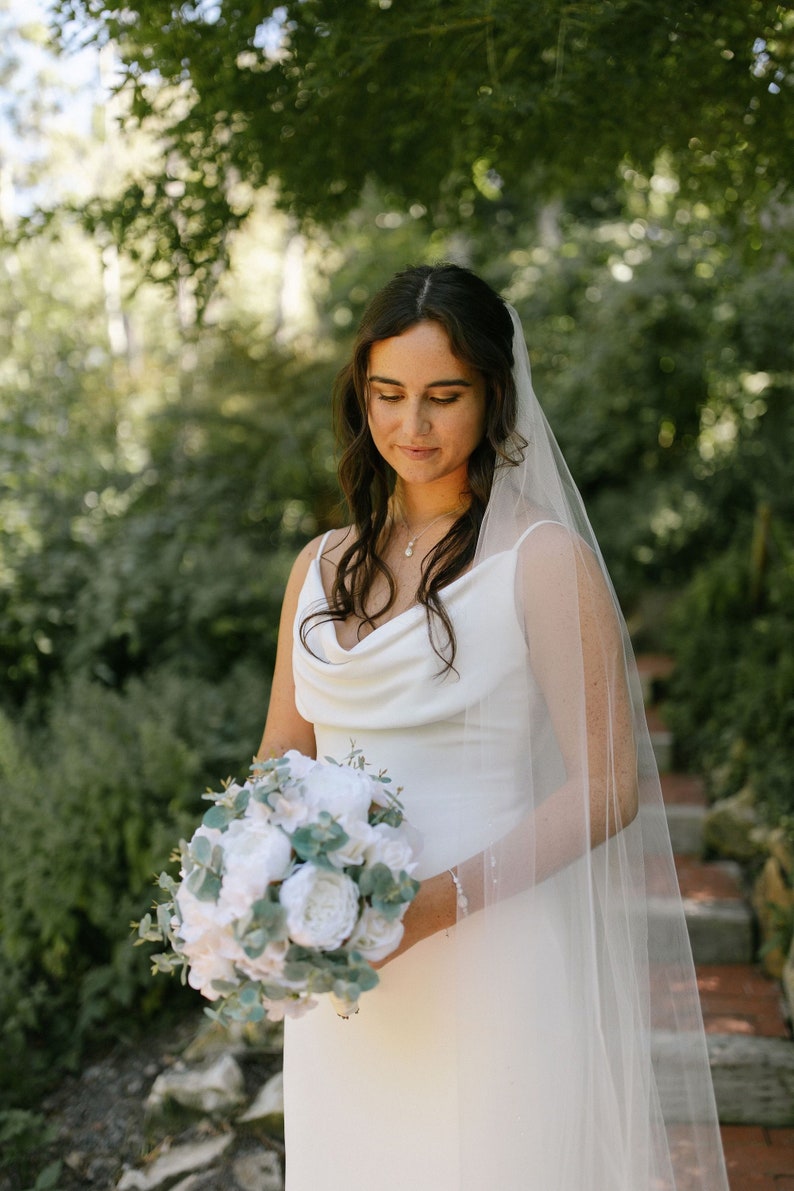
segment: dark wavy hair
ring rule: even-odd
[[[369,353],[373,343],[402,334],[423,321],[436,321],[446,330],[453,353],[485,377],[485,434],[468,460],[469,505],[432,550],[424,566],[416,598],[426,610],[431,645],[444,664],[443,671],[453,668],[456,646],[454,629],[441,597],[442,590],[465,571],[474,558],[477,539],[489,497],[497,461],[512,462],[509,446],[516,424],[516,394],[513,379],[513,324],[503,299],[471,270],[450,263],[410,267],[396,274],[370,301],[359,327],[349,364],[338,374],[334,388],[335,427],[341,452],[338,473],[356,534],[339,561],[327,610],[307,616],[300,627],[303,642],[314,618],[344,620],[353,614],[370,627],[393,606],[396,592],[393,575],[377,550],[389,515],[388,504],[395,476],[375,447],[368,427],[367,402]],[[368,613],[365,604],[377,573],[386,577],[389,596],[380,607]]]

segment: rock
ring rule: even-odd
[[[226,1027],[218,1022],[206,1018],[201,1026],[182,1054],[183,1060],[189,1064],[208,1063],[229,1054],[235,1056],[245,1051],[246,1045],[243,1035],[243,1026],[240,1022]]]
[[[770,854],[779,864],[782,871],[789,879],[790,884],[794,873],[794,855],[786,832],[779,828],[775,828],[769,831],[766,841],[766,847]]]
[[[202,1067],[196,1068],[175,1067],[160,1074],[154,1083],[145,1104],[146,1113],[149,1117],[164,1113],[172,1103],[199,1113],[217,1114],[228,1113],[237,1108],[244,1099],[244,1082],[242,1072],[236,1060],[230,1054],[224,1054],[214,1061]]]
[[[183,1053],[183,1059],[190,1064],[212,1060],[226,1054],[238,1056],[254,1051],[261,1054],[279,1054],[283,1046],[283,1023],[273,1023],[266,1020],[261,1023],[236,1023],[226,1026],[205,1017],[204,1022]]]
[[[227,1133],[208,1140],[179,1146],[163,1153],[144,1170],[127,1170],[117,1184],[117,1191],[153,1191],[181,1175],[204,1169],[208,1166],[225,1151],[234,1139],[234,1133]]]
[[[787,937],[787,927],[794,915],[794,891],[784,873],[779,862],[774,856],[769,856],[754,885],[751,899],[760,927],[762,943],[761,952],[761,961],[766,972],[775,979],[781,979],[786,961],[786,956],[779,943],[782,934]]]
[[[766,851],[766,831],[762,826],[756,810],[754,793],[747,787],[732,796],[718,801],[708,811],[703,825],[705,848],[717,854],[744,863],[765,857]]]
[[[233,1168],[234,1178],[241,1191],[283,1191],[284,1185],[278,1156],[272,1151],[261,1149],[245,1155],[234,1161]]]
[[[79,1174],[82,1172],[86,1164],[86,1155],[84,1151],[75,1150],[69,1152],[63,1160],[65,1165],[71,1170]]]
[[[256,1121],[262,1123],[268,1133],[279,1135],[283,1135],[284,1109],[283,1074],[279,1072],[269,1079],[262,1087],[249,1107],[239,1120],[245,1123]]]
[[[208,1171],[198,1173],[193,1173],[188,1175],[185,1179],[181,1179],[177,1184],[173,1184],[169,1191],[200,1191],[200,1188],[205,1184]]]
[[[794,940],[793,938],[782,973],[782,981],[783,989],[788,1009],[788,1016],[790,1021],[794,1021]]]

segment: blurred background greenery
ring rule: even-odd
[[[4,96],[0,204],[0,1105],[32,1103],[42,1086],[97,1040],[132,1032],[180,999],[170,982],[150,980],[146,954],[131,947],[128,924],[149,906],[153,877],[200,812],[200,790],[246,770],[264,722],[282,589],[291,560],[306,538],[340,520],[328,391],[368,297],[401,265],[445,258],[474,266],[520,309],[530,345],[537,389],[586,501],[640,650],[670,650],[678,661],[669,710],[683,762],[705,772],[716,795],[752,785],[765,815],[794,834],[794,485],[794,267],[792,261],[794,22],[790,6],[751,0],[532,4],[522,0],[308,0],[285,4],[64,0],[37,21],[0,0],[0,72]],[[99,81],[65,99],[62,53],[78,48]],[[84,130],[67,116],[79,100],[91,116]]]

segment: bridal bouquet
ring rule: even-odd
[[[353,750],[344,763],[314,761],[292,750],[280,758],[254,763],[249,780],[203,796],[213,803],[189,843],[180,842],[180,882],[163,873],[158,884],[169,896],[137,924],[138,942],[165,942],[170,950],[153,956],[153,971],[182,971],[182,978],[216,1005],[209,1015],[224,1021],[280,1020],[285,1016],[298,1016],[316,1005],[315,994],[330,993],[341,1016],[355,1013],[359,996],[379,983],[371,962],[384,958],[399,945],[403,932],[402,919],[419,886],[413,876],[416,849],[398,798],[387,792],[388,777],[369,774],[359,751]]]

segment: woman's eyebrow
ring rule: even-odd
[[[442,379],[432,382],[425,386],[427,389],[441,387],[472,387],[472,382],[464,378],[454,378],[452,379]],[[404,387],[403,382],[395,379],[377,375],[372,375],[367,378],[369,382],[375,382],[392,385],[399,387]]]

